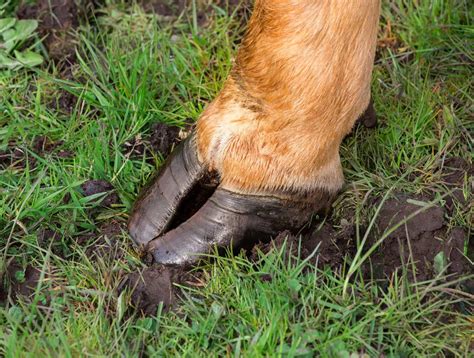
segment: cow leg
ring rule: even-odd
[[[240,246],[244,241],[275,235],[279,230],[300,228],[313,212],[325,208],[344,184],[338,149],[342,140],[369,105],[371,76],[374,57],[380,4],[378,0],[359,2],[311,0],[256,0],[253,14],[233,69],[221,92],[199,118],[192,146],[186,150],[196,158],[197,174],[186,174],[186,162],[181,163],[183,177],[174,178],[174,185],[152,184],[161,194],[155,197],[145,196],[137,205],[130,222],[130,230],[136,241],[147,244],[156,261],[168,264],[184,265],[193,263],[203,254],[209,253],[213,247]],[[187,192],[186,188],[205,172],[216,172],[219,176],[219,186],[207,202],[188,220],[176,228],[166,232],[166,228]],[[137,229],[156,217],[154,228],[145,232]],[[157,198],[166,197],[169,203],[159,203]],[[161,172],[166,171],[175,164],[172,160]]]

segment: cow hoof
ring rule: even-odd
[[[156,237],[162,235],[169,227],[179,206],[190,192],[207,172],[206,168],[198,160],[194,135],[191,135],[175,149],[162,168],[141,193],[133,208],[128,225],[129,232],[134,241],[140,245],[144,245]]]
[[[205,204],[189,219],[176,228],[148,243],[147,250],[153,255],[155,262],[166,265],[187,266],[194,264],[203,257],[211,253],[216,249],[230,248],[239,248],[242,244],[253,242],[271,237],[286,229],[295,231],[307,223],[314,209],[306,204],[297,203],[275,197],[238,194],[224,189],[218,188]]]

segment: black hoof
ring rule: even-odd
[[[167,265],[187,266],[195,263],[206,254],[212,253],[214,248],[239,247],[244,243],[254,242],[258,240],[263,240],[277,234],[281,231],[289,229],[295,231],[307,223],[315,208],[278,198],[265,196],[254,196],[238,194],[222,189],[217,189],[201,209],[188,220],[173,230],[160,237],[148,243],[147,249],[153,256],[156,262]]]
[[[188,194],[204,175],[207,170],[198,160],[193,134],[177,147],[170,157],[150,183],[142,192],[135,204],[128,225],[130,235],[137,244],[146,244],[154,238],[163,234],[168,228],[173,219],[178,207]]]
[[[373,128],[377,126],[377,114],[376,114],[372,99],[371,99],[367,108],[365,111],[357,121],[358,124],[362,124],[364,127],[369,128]]]

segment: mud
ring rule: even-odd
[[[400,274],[406,269],[409,279],[421,281],[446,276],[451,279],[474,273],[472,265],[465,256],[465,244],[468,239],[468,233],[462,227],[450,227],[448,219],[451,212],[448,203],[428,206],[437,197],[433,194],[416,195],[403,193],[393,193],[391,197],[384,202],[376,219],[375,225],[369,233],[362,253],[366,252],[385,234],[385,240],[362,266],[362,272],[366,279],[379,280],[381,284],[386,284],[396,273]],[[267,254],[273,250],[281,250],[285,244],[285,259],[296,256],[309,259],[310,263],[321,268],[328,267],[338,271],[346,259],[350,262],[357,249],[357,237],[353,210],[346,209],[340,212],[338,216],[329,216],[324,223],[316,223],[316,227],[305,231],[301,236],[295,236],[287,231],[280,233],[272,242],[260,242],[247,249],[249,259],[257,264],[261,257],[260,253]],[[168,281],[182,283],[187,272],[170,273],[163,268],[146,278],[160,276],[161,288],[154,286],[150,292],[142,284],[133,299],[141,302],[135,304],[141,312],[156,312],[156,303],[163,296],[170,297],[172,291],[168,290]],[[444,185],[450,189],[461,190],[466,178],[472,176],[472,166],[460,158],[450,158],[445,161],[439,173]],[[360,239],[365,235],[369,219],[365,218],[359,227]],[[474,290],[474,280],[466,280],[461,285],[462,289],[470,291]],[[380,198],[368,199],[368,205],[375,208],[382,202]],[[466,206],[467,200],[453,197],[453,203]],[[269,274],[261,277],[262,281],[271,281],[273,277]],[[412,215],[416,215],[398,227],[394,227],[407,219]],[[468,250],[471,254],[474,250],[472,241]]]
[[[445,259],[444,274],[449,274],[452,278],[474,273],[468,259],[463,255],[465,243],[468,237],[466,231],[460,227],[448,228],[445,224],[445,210],[438,206],[433,206],[420,213],[390,233],[364,266],[364,273],[368,278],[387,279],[396,272],[405,269],[409,271],[415,270],[415,279],[420,280],[426,280],[434,278],[438,274],[434,258],[441,252]],[[346,256],[351,257],[356,253],[356,228],[350,223],[352,218],[348,217],[341,220],[347,224],[341,228],[331,221],[325,223],[311,234],[304,235],[301,239],[286,232],[282,233],[270,243],[260,243],[256,245],[249,257],[254,260],[258,257],[257,250],[267,253],[272,250],[279,249],[286,241],[287,249],[291,248],[286,255],[299,256],[305,259],[316,251],[318,253],[309,261],[321,268],[325,266],[336,268],[342,264]],[[371,247],[389,230],[420,209],[414,202],[420,202],[424,198],[399,194],[384,203],[376,221],[376,228],[368,236],[368,240],[365,246],[365,252]],[[361,229],[361,237],[366,232]]]
[[[104,193],[108,192],[109,194],[104,197],[104,198],[100,200],[100,205],[104,207],[110,207],[120,203],[120,199],[113,186],[108,182],[104,180],[89,180],[81,185],[82,194],[87,197],[95,194]]]
[[[125,290],[131,291],[131,304],[134,309],[144,315],[155,315],[160,304],[162,302],[164,311],[170,310],[177,301],[177,291],[173,284],[179,274],[176,270],[162,266],[155,265],[130,274],[125,277],[119,286],[118,291],[120,293]]]
[[[150,164],[154,164],[153,153],[157,153],[166,158],[171,152],[176,144],[177,144],[190,133],[193,125],[191,121],[188,121],[183,128],[159,122],[151,125],[150,132],[148,136],[143,136],[140,134],[125,143],[122,148],[124,155],[131,158],[140,158],[144,155]]]
[[[449,229],[445,224],[446,211],[438,205],[427,209],[405,223],[389,234],[375,254],[371,256],[370,261],[376,278],[384,278],[389,276],[395,271],[405,268],[410,271],[414,267],[417,280],[426,280],[436,277],[435,256],[441,253],[446,257],[446,273],[455,276],[466,274],[472,271],[467,258],[463,256],[464,244],[467,239],[467,233],[461,228]],[[386,232],[422,208],[417,202],[427,202],[426,198],[416,197],[400,194],[395,198],[385,201],[377,221],[378,235],[374,235],[370,244],[382,236]]]
[[[41,277],[41,272],[29,264],[24,271],[19,264],[13,262],[8,266],[4,275],[3,282],[0,282],[0,304],[5,303],[10,297],[13,302],[15,302],[20,298],[28,301],[35,292]],[[47,274],[44,279],[48,279]]]
[[[161,153],[165,157],[169,155],[171,151],[173,146],[179,141],[179,134],[181,130],[180,127],[175,126],[171,126],[163,123],[154,123],[151,128],[151,133],[149,139],[151,147],[153,151]]]

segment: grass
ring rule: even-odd
[[[125,232],[112,241],[100,229],[112,219],[124,223],[137,193],[164,158],[155,152],[151,161],[126,155],[125,144],[148,135],[151,123],[160,122],[183,126],[190,120],[196,120],[206,104],[215,96],[231,67],[231,61],[243,29],[239,17],[216,8],[205,27],[198,24],[198,2],[180,17],[171,20],[144,13],[139,6],[109,0],[91,24],[85,23],[77,30],[78,62],[72,69],[75,80],[65,80],[52,62],[40,70],[0,71],[0,151],[13,143],[26,156],[25,167],[0,168],[0,267],[17,262],[16,278],[21,281],[29,264],[43,272],[31,302],[19,300],[0,308],[0,354],[7,356],[149,355],[226,356],[309,356],[348,357],[352,354],[399,357],[422,356],[468,356],[472,345],[472,319],[467,308],[471,296],[458,290],[456,284],[441,276],[426,282],[410,282],[409,266],[382,286],[364,279],[358,269],[347,281],[350,259],[336,271],[316,269],[308,262],[297,258],[287,261],[282,248],[262,256],[257,266],[243,257],[220,258],[202,268],[202,287],[184,288],[185,296],[177,311],[144,318],[129,314],[129,296],[114,294],[123,275],[143,265]],[[374,71],[373,96],[380,123],[376,130],[358,129],[344,143],[341,151],[348,187],[333,208],[335,218],[348,207],[359,210],[362,222],[370,222],[376,214],[362,199],[368,192],[383,196],[388,190],[421,193],[436,189],[439,202],[447,191],[439,174],[439,162],[450,155],[472,160],[472,112],[472,18],[466,1],[392,1],[384,3],[380,38],[390,44],[380,52]],[[105,179],[114,185],[122,203],[107,209],[99,208],[95,197],[83,197],[78,187],[88,179]],[[31,148],[39,135],[62,142],[60,149],[74,153],[72,157],[61,158],[51,152],[40,156]],[[461,226],[471,233],[471,217],[467,208],[459,207],[447,218],[448,226]],[[79,98],[70,113],[58,109],[58,95],[73,93]],[[111,244],[113,251],[92,259],[87,250]],[[60,233],[54,241],[41,239],[47,229]],[[468,193],[470,184],[466,177],[464,191]],[[271,273],[271,281],[260,279]]]

